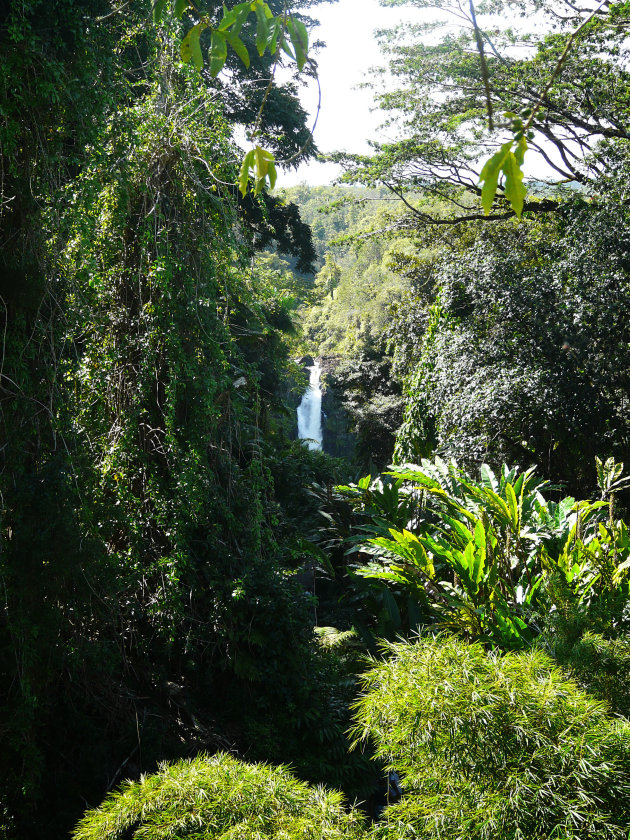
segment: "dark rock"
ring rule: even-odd
[[[296,360],[296,364],[297,364],[303,367],[312,367],[315,363],[313,357],[309,355],[304,355]]]
[[[353,430],[353,420],[343,406],[343,391],[340,387],[334,373],[335,367],[338,360],[332,357],[325,357],[321,362],[323,372],[322,377],[322,427],[323,435],[322,448],[325,453],[337,457],[341,457],[351,460],[355,452],[356,439]]]

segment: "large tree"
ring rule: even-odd
[[[427,23],[381,31],[379,38],[389,66],[372,80],[376,98],[395,141],[375,144],[373,156],[339,156],[349,169],[349,179],[371,184],[386,184],[405,201],[411,191],[419,189],[448,200],[451,212],[431,212],[409,199],[407,224],[413,227],[432,222],[441,223],[481,216],[479,179],[484,161],[513,135],[514,119],[532,123],[526,162],[527,171],[556,183],[580,185],[591,195],[601,190],[602,178],[626,159],[629,134],[627,112],[630,95],[630,75],[627,71],[629,14],[626,3],[574,4],[566,0],[483,3],[476,16],[473,4],[435,0],[383,0],[383,5],[407,5],[426,10]],[[564,197],[556,191],[544,194],[539,190],[525,202],[525,210],[537,212],[555,210]],[[514,214],[504,196],[505,183],[499,188],[490,217],[503,218]]]
[[[613,453],[627,460],[630,435],[626,412],[630,395],[628,376],[630,337],[627,326],[630,319],[630,280],[627,272],[630,225],[627,211],[613,203],[595,209],[585,202],[547,218],[521,222],[510,221],[488,227],[481,222],[454,246],[414,273],[412,303],[402,307],[394,335],[401,367],[406,374],[407,416],[399,434],[398,456],[407,460],[417,460],[436,448],[470,465],[483,460],[538,464],[549,477],[567,481],[573,492],[589,492],[594,484],[594,456]]]

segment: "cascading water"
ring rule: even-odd
[[[306,369],[310,371],[309,387],[303,396],[297,409],[298,431],[298,437],[306,441],[310,450],[322,450],[322,429],[321,414],[322,394],[320,385],[321,367],[316,363]]]

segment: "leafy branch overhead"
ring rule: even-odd
[[[253,0],[239,4],[228,10],[224,5],[223,16],[218,24],[214,24],[209,16],[200,12],[191,0],[174,0],[174,15],[181,20],[186,14],[194,23],[181,41],[180,52],[182,60],[186,63],[192,62],[197,69],[201,70],[205,63],[200,39],[204,32],[210,32],[210,46],[208,50],[208,63],[210,75],[214,78],[222,71],[228,56],[229,46],[248,69],[250,65],[250,57],[248,49],[240,34],[250,16],[255,15],[255,46],[260,57],[267,51],[278,59],[280,50],[296,62],[298,70],[302,71],[308,59],[308,32],[303,22],[287,13],[286,7],[280,15],[274,15],[269,6],[264,0]],[[245,155],[241,165],[238,184],[243,197],[247,192],[250,174],[254,180],[254,194],[259,193],[267,183],[272,189],[276,181],[275,159],[272,153],[257,145]],[[273,79],[273,71],[263,98],[256,122],[249,135],[254,141],[259,132],[262,113]],[[153,18],[157,24],[163,17],[169,0],[156,0],[153,6]]]
[[[372,187],[384,185],[400,198],[406,208],[397,230],[491,219],[499,221],[528,212],[542,214],[556,211],[577,194],[601,195],[600,179],[609,177],[613,161],[624,156],[628,141],[627,100],[630,84],[627,60],[628,5],[620,2],[574,4],[568,0],[550,4],[529,0],[519,3],[520,14],[505,0],[490,4],[452,3],[448,0],[383,0],[385,6],[411,6],[418,12],[434,10],[411,25],[382,30],[377,36],[388,63],[388,73],[374,70],[371,85],[385,125],[396,127],[391,139],[374,143],[370,156],[339,153],[332,158],[345,168],[344,181]],[[539,171],[537,187],[526,195],[523,160]],[[418,194],[434,201],[418,200]]]
[[[505,178],[503,192],[516,216],[520,219],[527,191],[523,183],[523,173],[522,168],[527,147],[527,139],[533,140],[535,135],[531,128],[537,114],[541,109],[547,95],[560,75],[564,64],[577,38],[582,34],[603,8],[608,6],[608,0],[603,0],[574,31],[569,34],[563,50],[534,107],[527,107],[518,115],[507,111],[506,116],[512,120],[513,139],[503,144],[500,150],[487,160],[480,175],[480,186],[483,182],[481,196],[482,206],[486,215],[490,213],[498,188],[498,180],[502,172]],[[472,0],[470,6],[486,93],[487,111],[490,130],[492,128],[492,103],[482,38],[476,22]]]

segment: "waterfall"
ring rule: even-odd
[[[322,450],[322,433],[321,412],[322,394],[320,384],[321,366],[316,362],[313,366],[308,367],[310,374],[309,387],[303,396],[300,404],[297,409],[298,431],[298,437],[306,441],[310,450]]]

